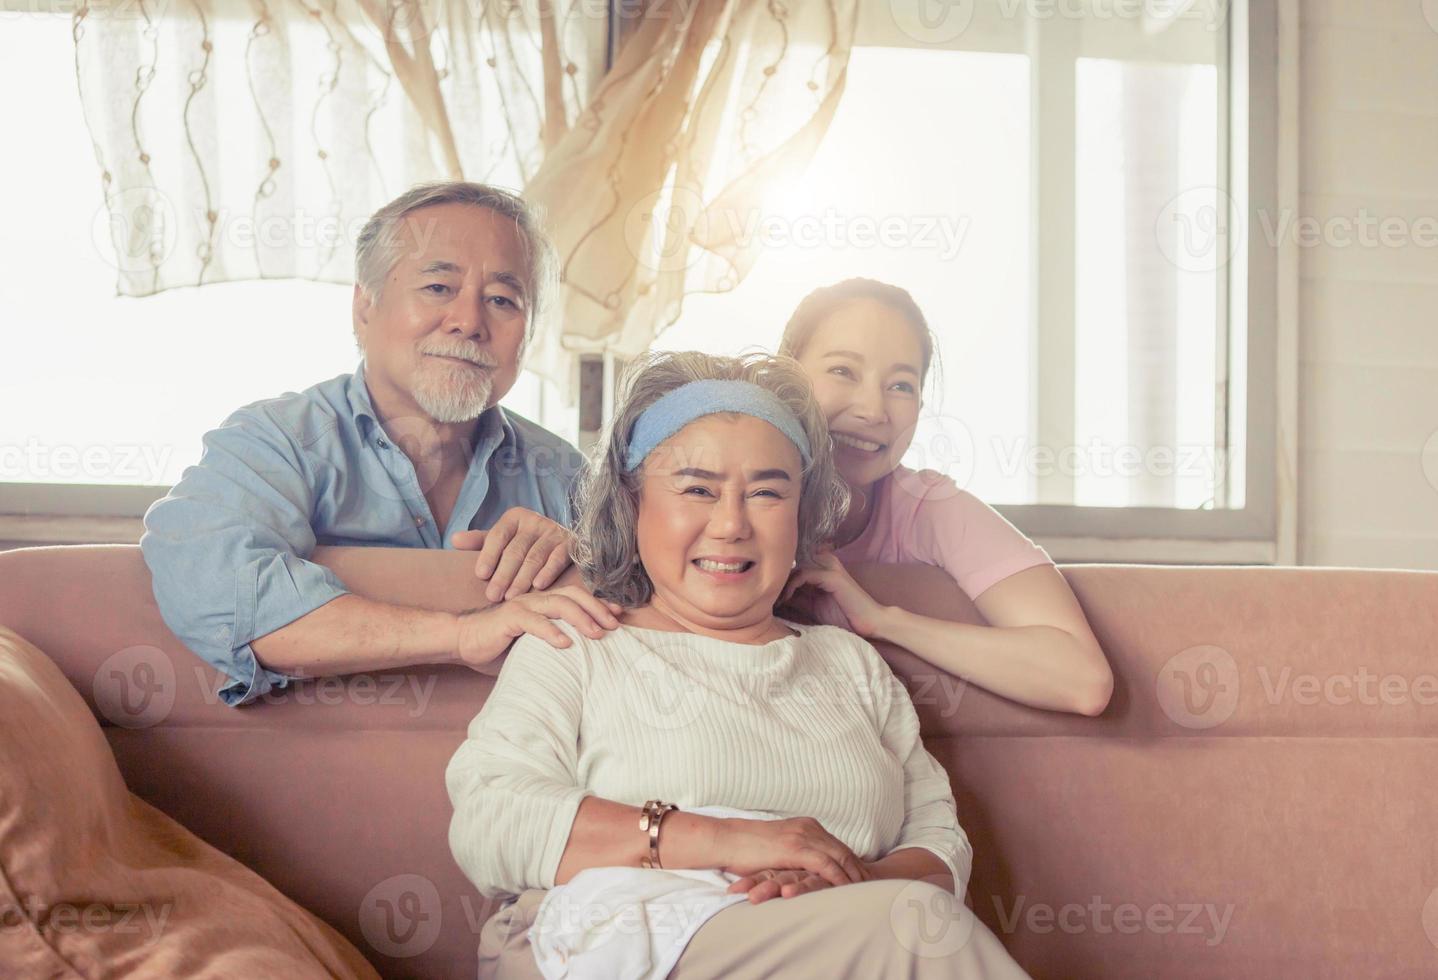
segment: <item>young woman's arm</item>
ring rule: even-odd
[[[796,573],[788,591],[807,584],[831,595],[855,631],[868,639],[887,641],[903,647],[945,671],[1009,699],[1035,707],[1098,716],[1107,707],[1114,680],[1106,658],[1069,586],[1054,566],[1046,564],[1016,572],[983,591],[973,602],[990,626],[957,623],[913,613],[897,605],[881,605],[863,585],[883,574],[884,565],[862,565],[849,570],[830,555],[816,568]]]
[[[937,666],[1003,696],[1032,706],[1096,716],[1106,709],[1114,682],[1108,662],[1069,586],[1055,567],[1048,565],[1026,569],[1000,581],[973,600],[989,627],[952,623],[911,613],[898,607],[890,607],[882,620],[882,638],[911,650]]]

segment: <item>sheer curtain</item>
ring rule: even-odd
[[[855,0],[793,4],[739,1],[682,4],[671,16],[645,17],[575,125],[549,155],[528,190],[551,214],[550,226],[564,259],[565,301],[562,332],[549,334],[535,355],[605,350],[627,356],[645,349],[658,331],[678,320],[686,294],[734,290],[757,259],[760,247],[757,224],[775,212],[777,200],[803,173],[829,125],[843,91],[854,34]]]
[[[573,353],[606,349],[632,354],[677,317],[686,293],[733,289],[755,261],[758,245],[751,229],[768,193],[803,173],[841,96],[854,27],[855,0],[786,5],[774,0],[655,0],[641,7],[579,0],[138,0],[120,4],[82,2],[73,17],[77,77],[110,224],[96,233],[113,246],[119,294],[140,297],[176,287],[264,277],[350,282],[355,235],[372,210],[418,180],[457,176],[520,188],[544,209],[561,258],[566,283],[559,316],[538,335],[529,367],[564,383]],[[628,36],[611,71],[604,71],[609,30]]]

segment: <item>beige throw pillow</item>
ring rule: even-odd
[[[377,973],[345,938],[241,864],[206,843],[128,791],[105,738],[85,703],[47,656],[12,631],[0,625],[0,977],[102,977],[111,976],[217,978],[379,978]]]

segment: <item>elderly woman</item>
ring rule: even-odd
[[[486,924],[480,942],[480,976],[709,977],[1023,977],[992,933],[960,903],[972,861],[945,772],[921,744],[916,714],[906,693],[869,642],[834,626],[802,626],[775,617],[774,607],[796,562],[811,560],[829,538],[846,504],[823,419],[800,367],[785,357],[724,358],[687,353],[651,355],[634,367],[601,457],[581,488],[576,561],[594,594],[624,606],[618,630],[589,636],[565,622],[519,640],[446,773],[454,813],[449,840],[457,861],[484,896],[509,900]]]

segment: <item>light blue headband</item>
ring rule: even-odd
[[[793,412],[770,391],[752,382],[733,380],[701,380],[687,383],[668,392],[643,411],[634,425],[625,460],[625,472],[637,469],[653,449],[695,419],[712,414],[728,412],[742,413],[769,423],[781,431],[797,448],[805,465],[812,461],[809,441]]]

